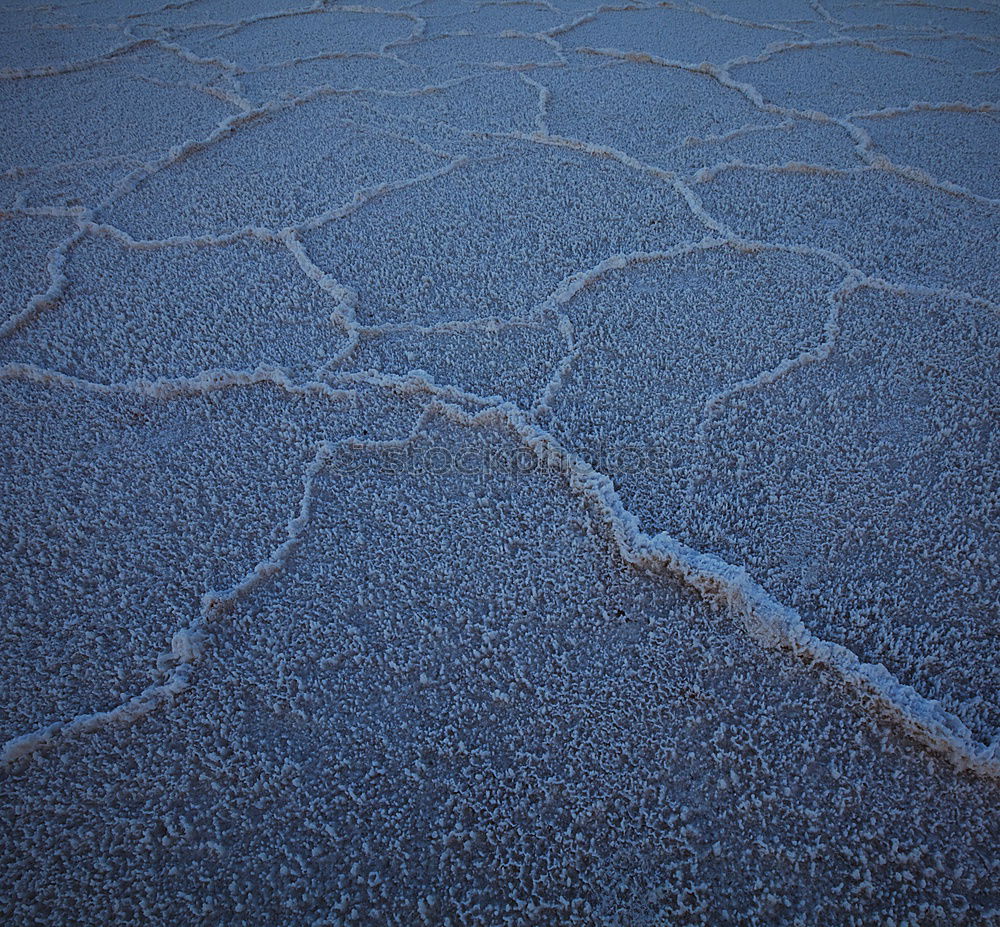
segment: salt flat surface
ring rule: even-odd
[[[8,923],[435,925],[1000,924],[1000,435],[999,12],[997,4],[711,0],[695,3],[393,1],[370,7],[309,0],[83,0],[43,5],[0,3],[0,460],[0,912]]]

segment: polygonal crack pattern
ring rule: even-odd
[[[489,925],[994,923],[1000,910],[1000,742],[998,476],[1000,14],[993,3],[714,0],[604,5],[586,0],[391,0],[373,7],[318,0],[67,1],[54,6],[3,2],[0,27],[0,418],[3,423],[0,571],[0,806],[9,837],[0,848],[0,909],[11,923]]]

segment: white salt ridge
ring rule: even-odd
[[[472,416],[459,407],[448,407],[448,413],[458,421],[494,421],[509,427],[547,464],[558,466],[569,475],[572,487],[593,503],[612,529],[621,557],[638,568],[675,576],[709,598],[721,600],[742,621],[748,633],[763,644],[786,649],[804,661],[827,666],[836,671],[848,685],[873,698],[878,709],[927,746],[947,757],[959,769],[1000,780],[1000,735],[990,744],[978,743],[964,723],[934,700],[925,698],[909,686],[903,685],[883,666],[863,662],[847,647],[815,637],[806,627],[798,613],[776,601],[741,568],[685,546],[664,532],[651,537],[640,529],[634,516],[625,508],[610,479],[562,447],[558,441],[511,404],[490,405],[488,399],[464,394],[461,399],[490,407]],[[412,389],[414,380],[425,383],[428,390],[437,394],[439,388],[418,376],[400,383]],[[388,385],[394,381],[380,376],[378,385]],[[455,390],[445,390],[445,398],[453,398]]]

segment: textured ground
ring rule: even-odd
[[[380,8],[303,0],[70,0],[36,8],[5,0],[0,11],[0,461],[0,914],[8,924],[721,925],[1000,925],[1000,171],[1000,5],[984,0],[944,3],[714,0],[668,3],[386,1]]]

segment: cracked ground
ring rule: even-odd
[[[989,0],[657,2],[390,0],[378,7],[303,0],[96,0],[0,3],[0,477],[0,913],[7,924],[512,925],[1000,925],[1000,171],[1000,5]]]

